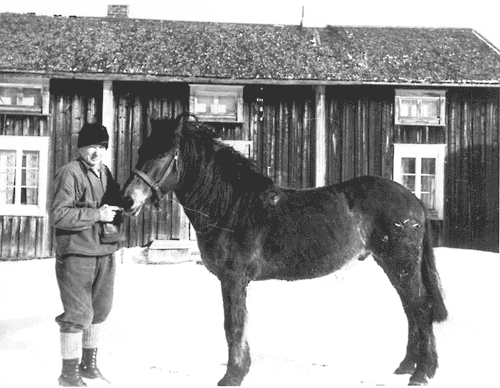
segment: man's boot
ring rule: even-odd
[[[110,382],[104,377],[100,371],[97,366],[97,348],[83,348],[82,357],[82,361],[80,365],[80,369],[82,377],[89,379],[100,379],[108,383]]]
[[[63,364],[61,376],[60,376],[58,381],[60,386],[69,387],[86,387],[87,385],[83,380],[79,368],[79,359],[63,359]]]

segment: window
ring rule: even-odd
[[[190,109],[201,121],[224,122],[242,122],[243,105],[242,96],[243,86],[205,85],[190,85]]]
[[[43,115],[49,115],[49,100],[48,81],[36,80],[32,80],[32,83],[0,83],[0,113],[9,114]]]
[[[46,208],[47,182],[47,172],[49,141],[49,137],[13,136],[0,136],[0,215],[37,216],[45,216]]]
[[[396,89],[395,112],[395,125],[411,125],[434,126],[446,126],[445,113],[445,91],[429,90],[416,90]]]
[[[446,144],[394,144],[394,172],[393,179],[400,183],[408,189],[424,202],[428,209],[430,217],[434,219],[443,219],[444,207],[444,160]]]

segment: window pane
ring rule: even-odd
[[[4,171],[9,168],[15,168],[16,160],[16,151],[10,150],[0,150],[0,172]]]
[[[37,151],[23,151],[22,162],[22,167],[25,168],[38,168],[38,164],[39,164],[38,160],[39,156],[39,152]]]
[[[38,106],[42,104],[41,99],[41,94],[40,89],[23,89],[22,97],[20,101],[21,105],[25,105],[32,106],[36,105]]]
[[[39,165],[39,151],[24,151],[22,159],[22,186],[37,186]]]
[[[5,168],[5,167],[1,169],[0,170],[0,187],[6,187],[15,185],[15,167],[9,168],[11,167]]]
[[[436,209],[436,175],[435,177],[436,169],[436,158],[421,158],[421,199],[430,211]]]
[[[11,97],[5,96],[0,95],[0,105],[11,105],[13,104],[12,99]]]
[[[416,159],[414,158],[402,158],[401,167],[403,174],[415,174],[416,172]]]
[[[25,174],[25,178],[23,178],[23,185],[29,187],[38,187],[39,185],[38,181],[39,173],[38,175],[38,170],[32,169],[28,169]]]
[[[422,176],[421,179],[421,191],[424,192],[434,192],[435,190],[435,176]]]
[[[18,89],[16,88],[2,88],[4,87],[0,88],[0,93],[1,103],[7,105],[13,105],[17,104]]]
[[[0,204],[14,204],[15,196],[15,192],[14,187],[0,187]]]
[[[421,180],[421,199],[430,211],[436,208],[436,175],[422,175]],[[422,158],[422,170],[435,171],[435,159],[426,159]],[[434,163],[429,163],[429,165],[424,168],[424,160],[431,161]]]
[[[415,176],[405,175],[404,174],[402,178],[403,183],[403,187],[404,185],[406,188],[414,193],[415,191]]]
[[[213,97],[211,96],[197,96],[196,99],[195,113],[212,113]]]
[[[16,151],[10,150],[0,150],[0,204],[14,204],[15,198],[15,185]]]
[[[23,151],[22,161],[21,182],[21,204],[34,205],[38,205],[38,187],[39,165],[39,151]]]
[[[436,175],[436,159],[434,158],[422,158],[421,171],[422,174]]]
[[[218,113],[225,114],[235,114],[236,112],[236,102],[234,97],[219,97],[218,104]]]
[[[435,99],[436,100],[424,100],[422,101],[421,110],[421,116],[423,117],[427,117],[434,118],[439,116],[439,100]]]
[[[21,191],[21,203],[24,205],[37,205],[38,203],[38,189],[36,188],[22,188]]]
[[[422,192],[421,197],[422,202],[426,205],[427,209],[431,210],[435,210],[436,208],[436,197],[435,192],[427,193]]]
[[[417,100],[415,99],[401,99],[400,111],[400,115],[403,117],[416,117],[417,115]]]

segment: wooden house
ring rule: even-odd
[[[500,51],[473,29],[327,26],[323,28],[282,25],[237,24],[135,19],[127,18],[127,6],[110,6],[108,17],[56,17],[6,13],[0,14],[0,258],[10,260],[54,256],[54,243],[48,217],[52,177],[57,169],[75,157],[78,132],[84,122],[102,121],[110,134],[110,152],[106,162],[122,185],[137,161],[137,150],[150,130],[150,118],[162,116],[172,117],[184,111],[192,111],[219,131],[221,138],[254,159],[259,170],[284,186],[302,188],[332,184],[364,174],[385,176],[405,184],[428,205],[433,220],[434,245],[498,251],[499,193]],[[124,246],[143,246],[155,240],[183,243],[195,238],[174,195],[167,196],[158,209],[147,205],[140,216],[127,222],[128,238]]]

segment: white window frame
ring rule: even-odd
[[[394,145],[393,180],[403,185],[403,176],[401,167],[403,158],[416,158],[415,190],[415,194],[420,200],[421,196],[421,162],[422,158],[432,158],[436,159],[436,187],[435,191],[436,203],[436,209],[429,209],[429,214],[432,219],[444,220],[444,172],[445,164],[446,144],[404,144],[398,143]]]
[[[446,91],[442,90],[426,90],[404,89],[396,89],[395,94],[395,125],[402,125],[429,126],[446,126]],[[431,116],[423,114],[422,106],[425,101],[437,103],[438,107],[438,111],[437,116]],[[415,104],[415,114],[411,115],[403,116],[404,109],[402,107],[405,102],[409,102]]]
[[[48,165],[49,137],[35,136],[0,136],[0,150],[12,150],[16,151],[16,198],[14,204],[0,204],[0,215],[21,216],[46,216],[46,208],[48,184]],[[38,204],[34,205],[20,204],[20,197],[21,178],[22,166],[21,161],[23,151],[39,151],[38,190]]]
[[[49,103],[50,97],[48,80],[39,79],[29,80],[31,79],[25,80],[24,79],[19,82],[0,82],[0,89],[16,89],[17,93],[15,97],[15,102],[12,98],[8,99],[0,99],[0,114],[10,114],[33,115],[49,115]],[[40,104],[32,103],[24,99],[24,92],[27,90],[37,90],[40,96]]]
[[[243,122],[243,86],[229,85],[190,85],[190,110],[200,121],[213,122],[235,122],[239,123]],[[219,104],[220,97],[231,98],[234,102],[236,108],[234,113],[227,113]],[[197,102],[200,97],[208,98],[212,99],[211,113],[207,113],[206,110],[201,110],[202,105]]]

